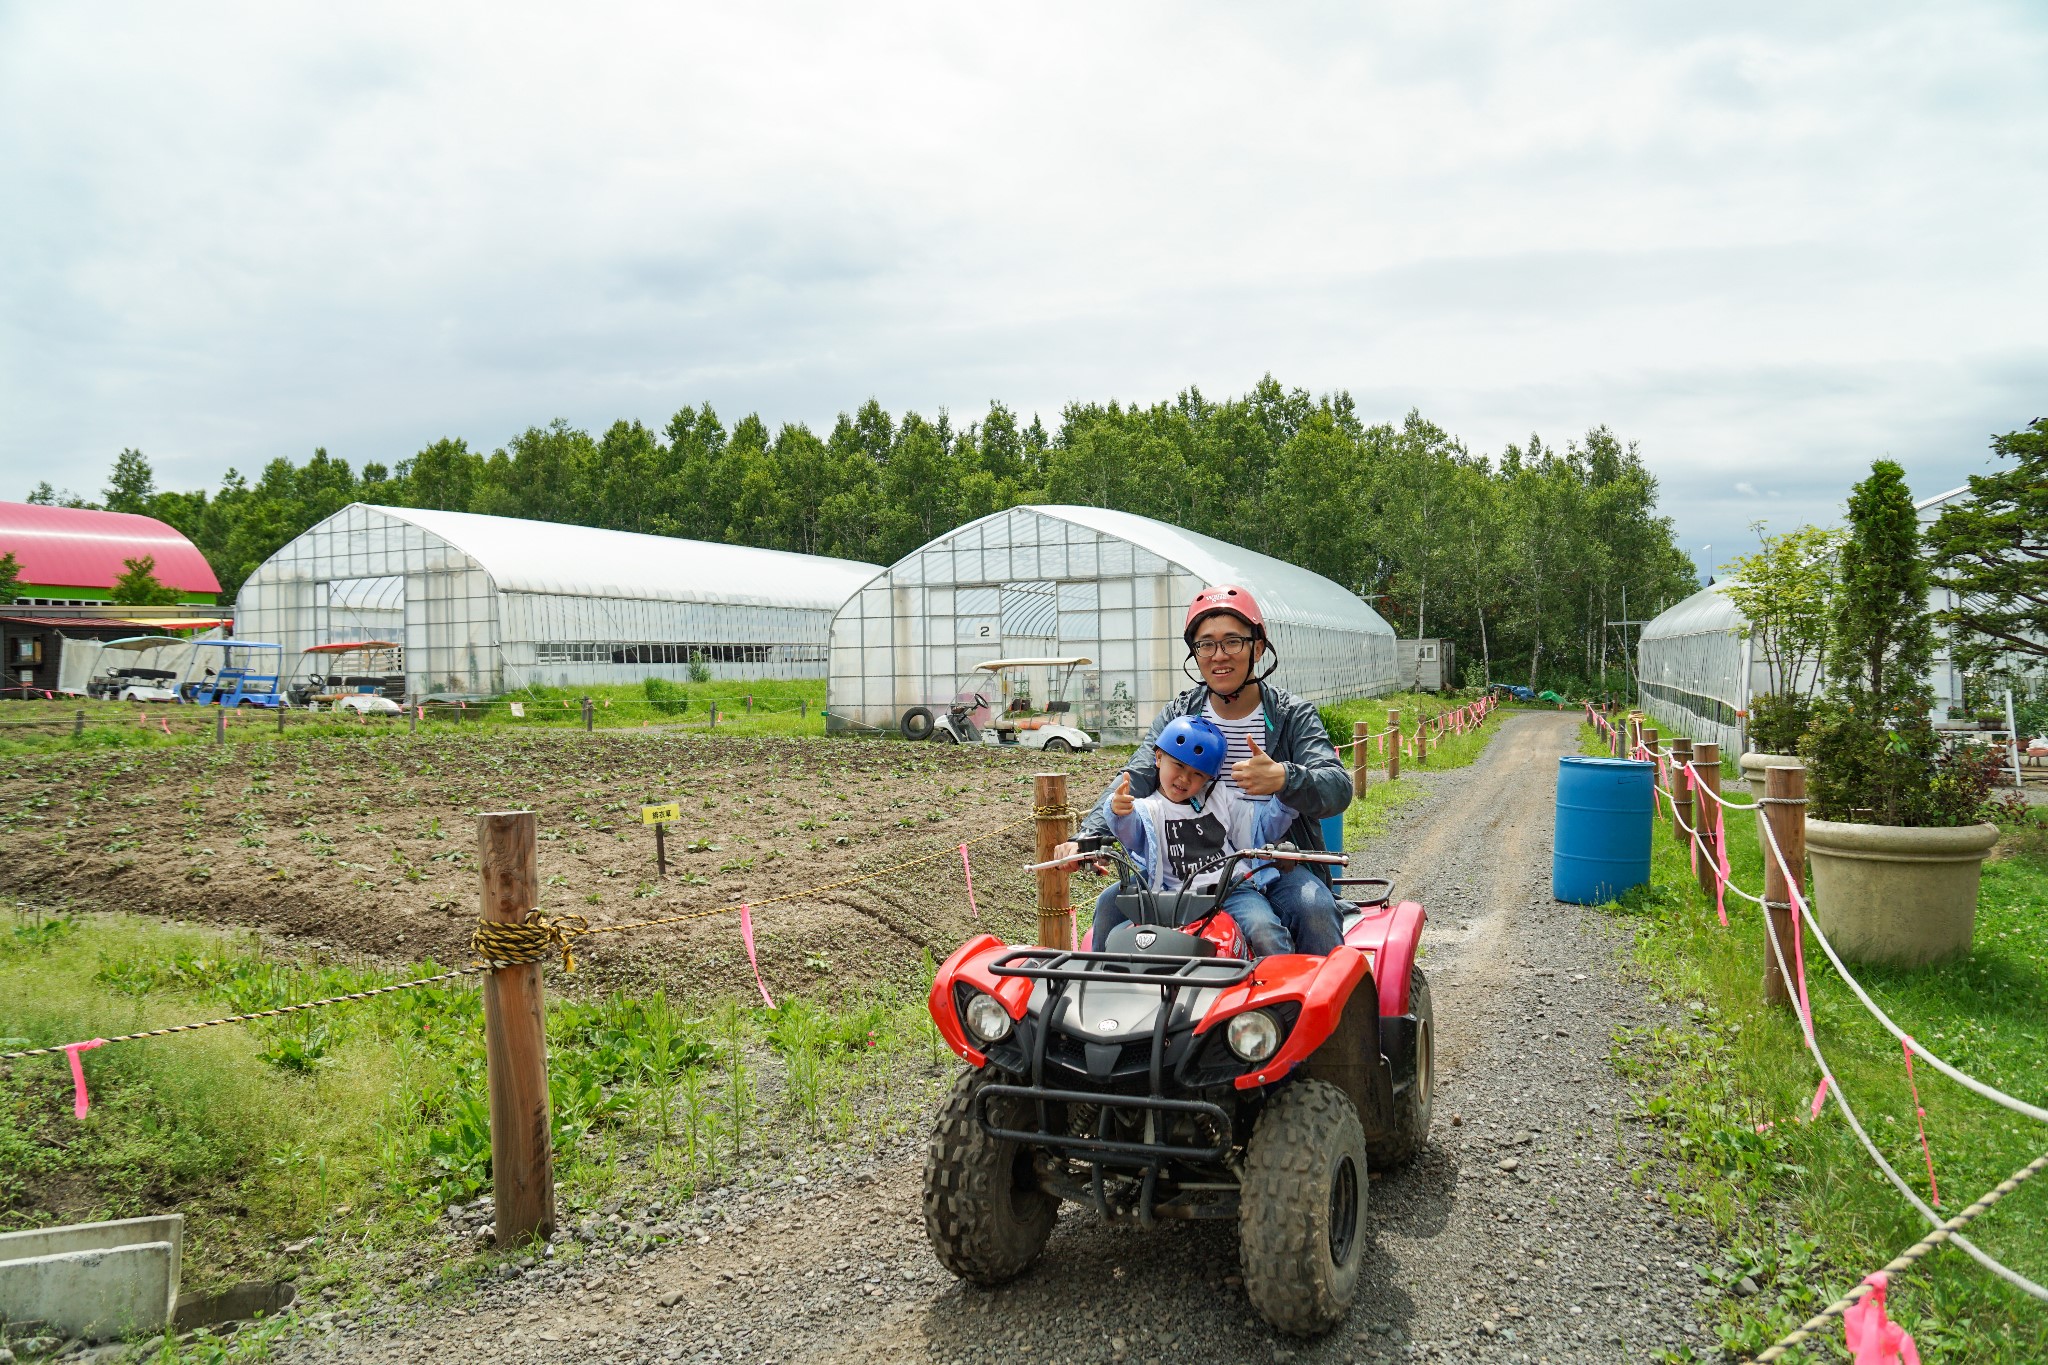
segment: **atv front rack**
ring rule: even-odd
[[[1250,961],[1225,958],[1182,957],[1128,952],[1124,953],[1036,948],[1009,950],[989,964],[991,974],[1058,982],[1100,980],[1123,967],[1130,977],[1143,979],[1119,984],[1158,984],[1177,993],[1183,987],[1214,988],[1238,984],[1250,975],[1253,965]],[[1174,1001],[1170,997],[1165,1003],[1169,1010]]]
[[[1227,988],[1248,979],[1255,964],[1243,959],[1171,956],[1136,952],[1093,952],[1038,947],[1009,950],[989,963],[990,974],[1044,981],[1048,1000],[1030,1040],[1030,1084],[983,1086],[977,1118],[989,1136],[1068,1153],[1090,1166],[1089,1197],[1106,1222],[1113,1219],[1104,1179],[1104,1164],[1142,1168],[1143,1175],[1137,1217],[1147,1228],[1154,1223],[1157,1182],[1168,1160],[1226,1164],[1234,1137],[1230,1115],[1216,1103],[1167,1096],[1165,1068],[1168,1029],[1183,991]],[[1068,986],[1088,982],[1158,987],[1162,998],[1151,1031],[1145,1095],[1048,1087],[1045,1078],[1047,1044],[1072,1002]],[[1036,1107],[1036,1130],[999,1127],[989,1117],[988,1102],[999,1096],[1028,1100]],[[1217,1140],[1209,1145],[1170,1141],[1161,1133],[1159,1120],[1178,1114],[1207,1119]],[[1097,1112],[1094,1134],[1054,1131],[1049,1105],[1093,1106]],[[1146,1114],[1149,1141],[1127,1141],[1106,1136],[1113,1110]]]

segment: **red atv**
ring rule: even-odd
[[[1427,982],[1414,960],[1425,911],[1415,902],[1392,904],[1385,878],[1337,879],[1377,895],[1345,906],[1343,944],[1328,956],[1276,955],[1254,962],[1218,894],[1146,891],[1136,868],[1107,837],[1079,840],[1081,856],[1113,858],[1122,868],[1118,905],[1128,918],[1096,952],[1010,946],[985,933],[961,945],[938,971],[928,1003],[935,1024],[968,1066],[939,1111],[926,1158],[924,1197],[926,1229],[939,1260],[956,1275],[986,1285],[1020,1274],[1044,1247],[1062,1200],[1090,1207],[1105,1220],[1154,1226],[1159,1219],[1236,1219],[1245,1287],[1255,1309],[1278,1329],[1306,1336],[1328,1330],[1349,1312],[1364,1257],[1368,1170],[1409,1160],[1425,1142],[1431,1122],[1433,1019]],[[1218,858],[1223,887],[1251,861],[1346,863],[1346,858],[1281,845]]]

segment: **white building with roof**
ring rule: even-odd
[[[848,599],[831,624],[828,727],[894,729],[910,707],[949,702],[964,694],[963,675],[997,657],[1085,656],[1093,662],[1079,676],[1073,711],[1085,726],[1111,742],[1135,742],[1163,703],[1189,685],[1181,629],[1187,604],[1202,586],[1235,583],[1249,588],[1259,602],[1280,661],[1275,684],[1319,703],[1375,695],[1397,688],[1394,630],[1365,601],[1333,581],[1280,560],[1141,516],[1097,507],[1045,505],[1013,507],[948,532],[879,573]]]
[[[237,596],[237,635],[283,644],[289,662],[308,646],[360,639],[400,640],[409,691],[416,695],[484,696],[530,685],[570,686],[686,675],[693,660],[728,678],[798,678],[824,675],[828,632],[834,612],[880,569],[875,564],[554,523],[446,511],[352,504],[293,539],[255,570]]]

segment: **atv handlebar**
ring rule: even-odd
[[[1288,842],[1227,854],[1194,870],[1199,874],[1219,864],[1245,860],[1326,864],[1336,866],[1348,866],[1348,856],[1340,853],[1300,850]],[[1077,852],[1071,856],[1028,865],[1023,870],[1034,872],[1070,867],[1097,860],[1106,855],[1119,861],[1123,860],[1118,851],[1110,846],[1116,841],[1105,836],[1087,836],[1076,840]]]

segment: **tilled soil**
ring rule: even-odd
[[[21,757],[0,764],[0,889],[42,904],[155,913],[260,930],[291,949],[392,964],[462,958],[478,912],[477,812],[534,810],[543,908],[602,926],[761,902],[926,856],[917,866],[858,886],[763,906],[753,914],[762,974],[778,992],[910,976],[926,950],[943,957],[971,929],[955,842],[1002,830],[972,850],[977,867],[1008,868],[1029,860],[1032,772],[1069,771],[1073,802],[1093,800],[1116,762],[1101,754],[1054,756],[962,746],[843,743],[627,730],[269,743]],[[730,914],[586,941],[578,950],[581,984],[751,991],[753,981]],[[984,874],[980,910],[1003,924],[1032,924],[1028,881]],[[653,831],[640,823],[640,805],[670,801],[682,807],[666,835],[668,876],[657,878]]]
[[[1550,821],[1557,755],[1575,747],[1573,716],[1514,716],[1477,764],[1462,771],[1404,776],[1431,789],[1359,863],[1395,876],[1400,893],[1430,905],[1426,952],[1440,1031],[1435,1134],[1416,1162],[1373,1179],[1370,1218],[1376,1237],[1361,1296],[1347,1323],[1317,1342],[1282,1338],[1250,1313],[1237,1272],[1234,1226],[1168,1224],[1155,1234],[1105,1227],[1069,1206],[1035,1268],[999,1291],[968,1287],[939,1270],[925,1242],[920,1207],[921,1147],[904,1141],[861,1163],[803,1181],[785,1175],[704,1197],[662,1229],[677,1239],[647,1252],[587,1228],[557,1256],[499,1267],[499,1277],[456,1306],[320,1316],[286,1351],[294,1360],[695,1361],[1346,1361],[1637,1362],[1689,1345],[1710,1356],[1694,1302],[1706,1291],[1694,1265],[1713,1255],[1705,1226],[1675,1222],[1654,1197],[1659,1161],[1608,1058],[1613,1029],[1675,1019],[1618,970],[1620,932],[1596,913],[1549,900]]]

